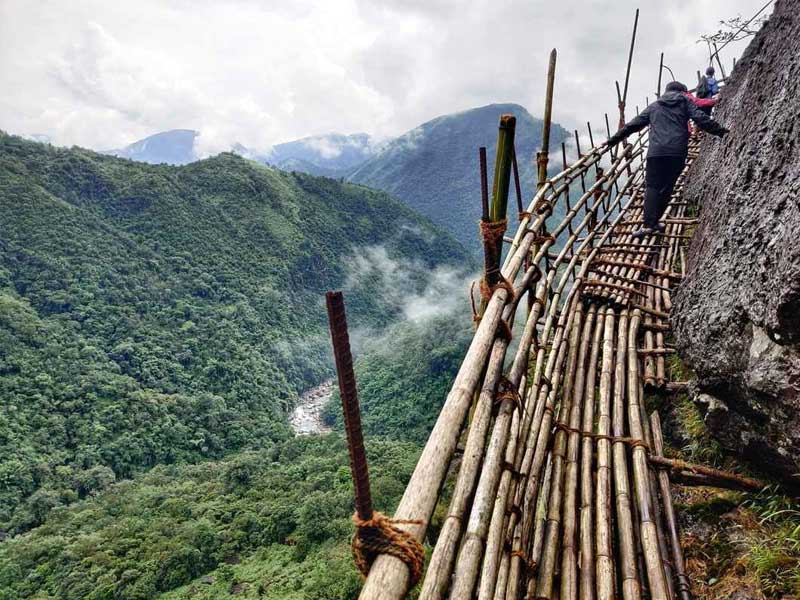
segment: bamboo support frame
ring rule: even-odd
[[[690,223],[677,185],[666,222],[668,235],[635,242],[630,233],[642,214],[646,134],[640,133],[623,153],[614,154],[606,147],[592,148],[569,166],[562,147],[563,171],[540,183],[513,237],[509,235],[500,274],[514,286],[513,299],[507,287],[497,287],[486,303],[475,335],[394,517],[419,521],[397,525],[422,541],[460,439],[464,450],[455,461],[454,490],[418,596],[424,600],[475,597],[488,600],[517,600],[521,597],[553,600],[638,599],[645,594],[657,600],[671,596],[672,571],[667,567],[670,553],[681,595],[680,567],[674,560],[673,508],[666,500],[662,481],[670,478],[743,486],[742,478],[663,458],[658,451],[658,434],[642,412],[645,372],[655,385],[667,387],[662,358],[673,349],[665,344],[670,292],[681,276],[682,233]],[[360,597],[368,600],[404,598],[407,593],[408,569],[400,560],[383,554],[375,560]],[[508,188],[498,190],[496,176],[493,196],[485,208],[490,219],[496,218]],[[564,215],[546,236],[545,224],[560,202]],[[526,294],[530,309],[515,327],[516,308]],[[507,357],[509,340],[502,332],[510,328],[515,339],[514,358]],[[584,176],[602,163],[603,171],[590,186]],[[580,179],[580,197],[569,198],[569,190]],[[697,155],[693,137],[688,161]]]

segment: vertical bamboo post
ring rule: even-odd
[[[514,145],[512,148],[512,167],[515,189],[516,200],[517,202],[518,215],[520,222],[522,219],[522,214],[524,210],[521,187],[521,186],[516,153]]]
[[[689,577],[687,577],[683,552],[680,542],[680,535],[673,505],[668,472],[663,469],[659,469],[658,474],[659,485],[664,508],[664,514],[669,532],[672,557],[681,600],[692,600]],[[650,419],[652,427],[654,455],[663,457],[663,438],[659,414],[654,411],[651,415]]]
[[[498,133],[491,203],[489,213],[490,221],[495,222],[501,221],[506,218],[511,172],[511,164],[515,134],[516,118],[508,113],[500,116]],[[501,239],[498,244],[498,249],[503,244]]]
[[[619,118],[618,125],[618,130],[623,128],[625,124],[625,103],[624,103],[619,83],[618,81],[615,81],[615,84],[618,101]]]
[[[723,79],[727,78],[726,77],[725,69],[723,64],[720,59],[719,50],[716,43],[713,43],[714,51],[715,49],[714,55],[720,68],[720,75],[721,73]]]
[[[661,94],[661,85],[662,81],[663,63],[664,54],[665,53],[661,52],[660,57],[660,61],[659,68],[657,85],[656,98],[659,98]]]
[[[372,518],[373,510],[367,461],[364,447],[359,406],[347,325],[344,301],[342,291],[326,293],[326,302],[337,373],[349,450],[351,471],[354,487],[356,510],[359,518],[366,521]]]
[[[549,148],[554,82],[557,54],[556,48],[551,50],[548,67],[544,117],[542,139],[542,145],[541,149],[536,156],[538,179],[537,184],[537,189],[541,189],[547,180],[547,168],[549,157]]]
[[[622,97],[623,111],[627,99],[627,95],[629,84],[629,80],[633,54],[634,50],[639,16],[639,10],[637,7],[635,15],[635,19],[632,33],[625,79],[624,89]]]
[[[481,184],[481,192],[482,220],[487,222],[489,219],[489,210],[488,187],[488,171],[486,147],[480,147],[479,150],[480,172]]]
[[[493,290],[501,280],[500,270],[502,253],[503,237],[507,224],[507,206],[511,175],[516,119],[512,114],[502,114],[499,122],[492,193],[491,203],[489,205],[486,191],[482,192],[483,204],[489,219],[482,219],[481,226],[484,248],[484,281],[486,290]],[[481,302],[479,314],[483,315],[489,299],[484,295]],[[485,149],[481,154],[482,182],[486,179],[483,174]]]

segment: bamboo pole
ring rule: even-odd
[[[664,514],[669,533],[673,563],[681,600],[692,600],[689,577],[687,577],[684,556],[680,541],[680,535],[673,505],[668,472],[659,469],[658,476],[660,490],[664,508]],[[655,456],[663,456],[663,438],[660,420],[658,413],[654,411],[650,417],[654,442],[653,449]]]
[[[489,529],[493,505],[497,511],[498,486],[506,479],[502,464],[506,451],[507,443],[515,438],[511,431],[515,413],[513,400],[503,400],[500,406],[486,451],[464,537],[453,576],[451,598],[462,598],[471,597],[479,571],[478,566],[483,555],[485,544]],[[500,514],[504,516],[504,501],[503,510]],[[504,486],[509,486],[507,481]]]
[[[612,548],[612,514],[611,510],[612,498],[611,475],[612,470],[611,445],[609,438],[612,432],[611,399],[614,351],[615,313],[611,308],[605,309],[602,349],[602,364],[600,377],[598,411],[597,432],[600,436],[597,441],[597,461],[596,534],[595,538],[597,595],[598,600],[611,600],[615,598],[615,573],[614,554]]]
[[[624,600],[638,600],[642,595],[638,576],[636,552],[633,535],[632,505],[625,444],[621,441],[614,441],[612,445],[613,457],[613,472],[616,496],[616,519],[619,536],[619,568],[622,581],[621,586]],[[617,439],[625,436],[624,421],[625,417],[624,404],[626,381],[626,363],[628,320],[628,312],[625,310],[620,313],[617,337],[617,347],[613,393],[613,434]]]
[[[554,82],[557,52],[554,47],[550,54],[548,68],[545,100],[545,104],[542,139],[542,149],[537,153],[536,160],[537,164],[538,180],[537,188],[541,189],[544,185],[547,179],[547,168],[549,157],[549,148]]]
[[[511,473],[508,469],[504,469],[501,478],[499,489],[494,504],[480,584],[479,600],[488,600],[493,598],[496,580],[499,569],[497,562],[501,558],[503,526],[506,510],[506,504],[505,499],[512,482]],[[453,600],[471,597],[475,582],[471,582],[466,595],[462,592],[463,586],[456,585],[462,580],[456,579],[459,572],[457,568],[450,597]],[[513,435],[509,439],[509,443],[504,455],[507,462],[513,459],[516,447],[517,436]],[[516,431],[519,425],[519,411],[514,411],[513,416],[512,430]],[[473,576],[477,576],[477,565]]]
[[[491,420],[496,386],[501,374],[507,346],[507,341],[497,338],[494,342],[482,388],[474,411],[458,476],[451,501],[427,570],[420,594],[420,599],[431,600],[444,598],[450,582],[450,577],[462,530],[462,523],[473,493],[479,470],[483,461],[485,441]]]
[[[579,458],[584,411],[589,412],[585,396],[586,389],[594,390],[594,379],[589,378],[590,367],[586,364],[589,359],[590,347],[594,337],[596,306],[589,306],[581,338],[581,344],[577,362],[569,425],[571,429],[568,438],[567,444],[563,516],[562,557],[560,575],[561,581],[560,600],[577,600],[579,587],[578,554],[577,538],[578,530],[578,498]],[[593,396],[588,402],[593,403]]]
[[[737,486],[733,489],[745,490],[755,492],[761,491],[768,485],[760,480],[705,466],[692,463],[688,463],[680,460],[651,455],[649,458],[650,463],[662,467],[671,469],[675,474],[683,476],[687,474],[694,476],[702,476],[708,481],[713,481],[717,483],[721,483],[725,482]],[[710,483],[707,485],[715,485],[715,483]]]
[[[536,590],[536,598],[545,598],[549,599],[553,597],[553,579],[558,561],[559,545],[559,535],[561,523],[561,513],[563,506],[565,468],[567,444],[567,433],[562,429],[556,430],[553,448],[553,470],[543,551],[541,564],[538,575]],[[569,350],[563,395],[557,423],[566,425],[570,420],[574,398],[572,385],[575,375],[579,346],[581,338],[581,323],[583,315],[582,305],[578,305],[569,340]]]
[[[668,596],[660,548],[658,542],[649,478],[649,467],[646,448],[640,445],[635,445],[632,452],[633,473],[637,504],[640,516],[641,542],[651,598],[655,600],[667,600]],[[639,377],[636,344],[641,316],[640,311],[634,309],[628,332],[628,420],[631,437],[638,440],[645,439],[638,396],[639,392]]]
[[[663,64],[664,54],[662,51],[660,55],[660,60],[657,85],[656,98],[659,98],[661,94],[661,87],[663,68]]]

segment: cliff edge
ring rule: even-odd
[[[723,141],[706,137],[689,178],[686,195],[701,205],[701,218],[689,252],[688,272],[676,295],[672,316],[679,354],[698,375],[694,399],[705,408],[707,425],[725,446],[785,480],[800,484],[800,239],[800,5],[800,0],[780,0],[768,22],[752,41],[723,89],[715,117],[731,129]]]

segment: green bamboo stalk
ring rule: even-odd
[[[550,130],[551,126],[553,97],[554,82],[557,53],[555,48],[551,50],[549,61],[545,102],[545,106],[541,150],[537,154],[537,170],[538,176],[537,189],[541,189],[547,180],[547,168],[549,157]]]

